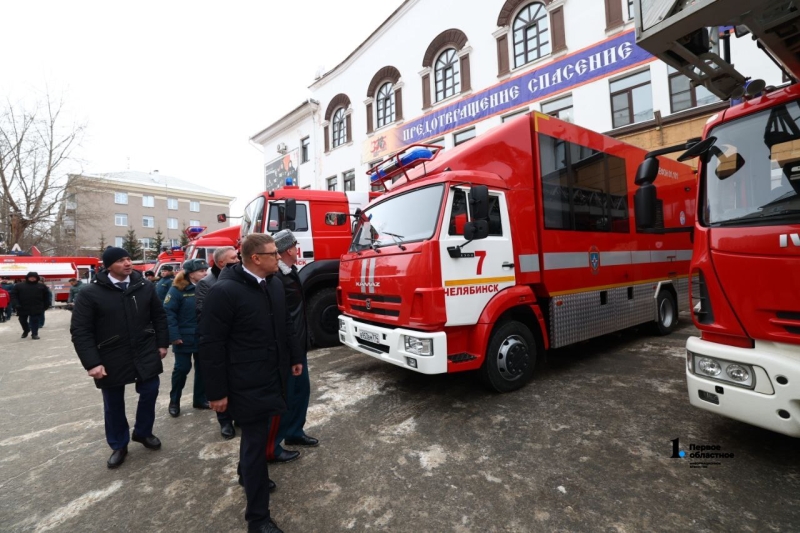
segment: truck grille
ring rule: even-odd
[[[400,314],[400,309],[402,300],[400,296],[393,296],[357,293],[350,293],[348,296],[350,307],[355,311],[369,315],[388,317],[399,318]]]

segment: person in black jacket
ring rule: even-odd
[[[206,392],[211,408],[218,412],[228,411],[241,427],[240,468],[247,501],[245,516],[249,531],[277,533],[281,531],[270,517],[268,465],[265,452],[270,418],[286,409],[286,390],[289,373],[300,375],[302,371],[302,353],[296,342],[293,322],[286,309],[285,297],[282,285],[271,278],[278,269],[278,254],[273,237],[263,234],[249,234],[240,245],[243,264],[223,269],[205,298],[199,326],[199,358],[206,384]]]
[[[192,368],[192,358],[197,359],[197,317],[195,303],[196,285],[206,274],[209,267],[204,259],[197,258],[185,261],[182,266],[182,270],[175,278],[164,301],[164,307],[167,317],[170,341],[172,343],[175,360],[172,376],[172,385],[168,410],[171,417],[178,417],[180,413],[180,400],[187,377]],[[209,409],[200,367],[196,367],[194,376],[193,407],[197,409]]]
[[[165,312],[152,284],[146,281],[138,271],[134,270],[128,252],[121,248],[109,247],[103,254],[103,263],[106,269],[97,273],[96,280],[83,289],[74,306],[70,329],[74,347],[83,365],[103,393],[106,439],[113,452],[107,463],[108,468],[118,468],[124,461],[129,440],[139,442],[149,449],[158,450],[162,442],[152,433],[155,417],[155,405],[160,382],[159,377],[163,370],[162,359],[167,355],[168,330]],[[124,401],[125,385],[135,383],[139,398],[133,435],[129,434]]]
[[[170,265],[164,265],[161,270],[161,277],[156,284],[156,291],[159,299],[163,302],[174,280],[174,268]]]
[[[202,279],[197,284],[195,292],[195,309],[197,316],[197,321],[199,325],[205,297],[212,286],[215,284],[222,269],[230,265],[239,264],[239,259],[236,249],[232,246],[224,246],[216,249],[213,255],[213,264],[208,274]],[[217,418],[220,425],[220,432],[222,437],[227,440],[234,438],[236,433],[232,418],[228,412],[217,412]]]
[[[285,229],[273,235],[280,258],[278,263],[279,271],[275,274],[276,279],[281,281],[285,292],[287,310],[293,321],[295,334],[303,355],[303,372],[298,376],[289,378],[287,389],[287,410],[284,414],[274,416],[270,423],[271,427],[270,436],[267,447],[267,459],[271,462],[284,463],[299,458],[299,452],[283,450],[280,443],[285,439],[285,444],[291,446],[318,446],[318,439],[305,435],[304,428],[310,397],[310,380],[307,365],[307,352],[309,347],[306,311],[302,284],[296,267],[297,257],[297,241],[291,230]]]
[[[45,310],[49,308],[51,300],[48,296],[48,289],[44,284],[39,283],[40,277],[37,272],[29,272],[26,276],[25,281],[16,285],[13,292],[11,293],[12,303],[17,310],[19,321],[23,329],[22,338],[26,338],[32,332],[32,340],[39,340],[38,332]]]

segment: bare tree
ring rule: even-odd
[[[7,231],[6,242],[10,245],[17,243],[24,249],[42,242],[50,237],[53,222],[64,194],[66,183],[61,174],[61,168],[71,161],[73,152],[80,143],[85,126],[80,124],[73,124],[63,127],[64,99],[55,100],[48,94],[30,110],[23,104],[14,104],[8,99],[4,108],[0,108],[0,186],[7,219],[3,221]]]

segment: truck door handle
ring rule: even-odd
[[[503,268],[514,268],[515,264],[514,263],[504,262],[502,265]]]
[[[313,255],[313,251],[309,252],[310,251],[304,251],[303,254],[303,258],[313,258],[314,254]]]

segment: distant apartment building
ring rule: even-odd
[[[163,246],[179,246],[184,229],[188,226],[206,226],[208,232],[225,227],[228,223],[217,223],[217,215],[222,213],[229,215],[230,204],[234,198],[181,179],[160,174],[156,171],[150,172],[125,171],[101,174],[78,174],[70,176],[54,233],[58,235],[59,253],[73,255],[98,255],[101,245],[121,246],[129,230],[133,229],[141,245],[153,257],[157,252],[155,245],[157,230],[163,234]]]

